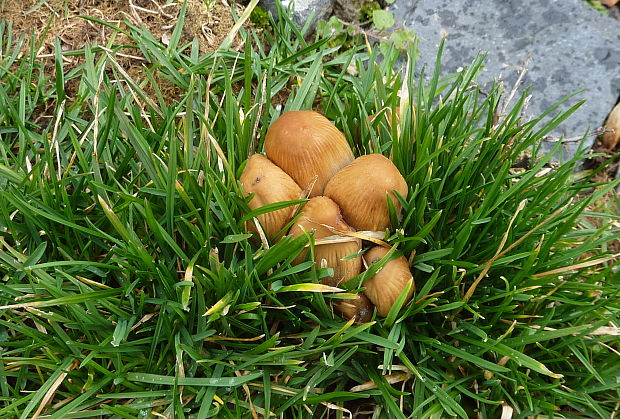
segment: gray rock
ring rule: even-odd
[[[313,31],[318,20],[324,19],[328,19],[332,12],[334,0],[280,0],[281,3],[284,9],[288,9],[289,5],[293,8],[292,19],[295,24],[301,29],[308,19],[312,16],[308,32],[312,32]],[[260,5],[272,13],[275,18],[277,15],[276,0],[261,0]]]
[[[538,116],[564,96],[581,89],[587,90],[563,105],[560,109],[565,110],[583,98],[587,102],[574,114],[560,125],[552,136],[581,137],[587,130],[600,127],[620,95],[620,22],[603,16],[580,0],[432,0],[397,0],[390,8],[395,17],[415,32],[420,41],[420,62],[432,70],[441,37],[447,37],[442,62],[444,74],[470,64],[480,50],[489,53],[478,81],[484,85],[501,75],[507,88],[514,85],[519,70],[530,55],[529,70],[524,77],[522,88],[531,86],[532,98],[528,107],[529,116]],[[578,142],[566,142],[564,146],[564,157],[574,155]],[[595,137],[589,136],[587,145],[592,146]],[[546,143],[547,151],[553,144]]]

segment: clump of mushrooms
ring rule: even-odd
[[[355,159],[346,138],[327,118],[314,111],[294,111],[284,113],[269,127],[265,139],[266,157],[258,153],[250,157],[240,179],[245,195],[254,194],[248,203],[251,210],[273,203],[311,197],[301,209],[288,233],[292,238],[311,233],[314,240],[314,261],[316,267],[330,267],[334,276],[321,279],[325,285],[337,286],[352,279],[362,272],[362,239],[371,238],[373,232],[382,232],[393,227],[389,207],[393,206],[398,219],[402,206],[396,194],[406,199],[409,186],[394,164],[386,157],[380,154],[364,155]],[[385,317],[404,290],[408,288],[403,305],[412,299],[414,284],[408,261],[403,255],[387,262],[377,273],[362,284],[364,290],[351,299],[341,300],[333,305],[344,318],[362,322],[370,321],[375,306],[378,315]],[[268,240],[274,240],[295,215],[296,207],[290,206],[256,216]],[[369,267],[388,253],[387,243],[368,250],[363,257],[364,264]],[[299,264],[308,258],[308,250],[304,250],[293,263]],[[254,223],[248,222],[245,227],[250,231],[257,233]]]

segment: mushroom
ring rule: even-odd
[[[398,216],[402,206],[392,191],[396,191],[405,199],[408,192],[407,183],[394,164],[387,158],[380,154],[368,154],[355,159],[352,163],[341,170],[329,181],[325,188],[324,195],[329,197],[341,207],[345,219],[355,230],[384,230],[391,227],[387,201],[387,195],[391,200]]]
[[[307,232],[313,234],[316,241],[332,236],[337,235],[337,231],[355,231],[343,220],[339,207],[330,198],[319,196],[311,199],[307,202],[301,212],[300,216],[291,228],[289,234],[295,238]],[[342,282],[350,280],[361,272],[361,256],[354,257],[343,260],[344,257],[360,252],[361,248],[361,239],[350,239],[352,240],[330,243],[315,243],[314,252],[314,260],[317,266],[322,266],[325,259],[325,266],[333,269],[334,277],[323,278],[324,284],[335,286]],[[293,263],[298,264],[304,261],[308,255],[306,249],[296,259]]]
[[[301,188],[281,169],[264,156],[259,154],[254,154],[248,160],[240,179],[245,195],[254,194],[248,204],[252,210],[274,203],[299,199],[301,194]],[[292,211],[290,207],[280,209],[262,214],[257,217],[265,233],[269,239],[273,239],[279,231],[281,231],[292,217]],[[257,233],[254,222],[250,221],[245,225],[248,230]]]
[[[345,137],[327,118],[314,111],[291,111],[283,114],[269,127],[265,139],[265,150],[268,157],[288,174],[304,189],[309,187],[315,176],[318,177],[310,193],[310,197],[322,195],[325,186],[329,179],[343,167],[349,164],[355,158]]]
[[[376,306],[378,314],[383,317],[387,316],[395,301],[404,290],[407,284],[411,281],[411,286],[405,300],[404,304],[408,303],[411,299],[415,285],[413,277],[409,268],[409,264],[407,260],[403,255],[387,262],[374,276],[364,282],[365,293],[372,303]],[[376,246],[367,251],[363,257],[365,262],[369,266],[382,258],[388,253],[389,249],[380,246]]]
[[[363,292],[359,292],[356,299],[343,300],[334,304],[335,309],[346,319],[349,320],[354,317],[358,323],[364,323],[370,321],[373,310],[373,304]]]

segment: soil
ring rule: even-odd
[[[54,52],[54,40],[57,36],[60,40],[63,51],[78,50],[83,48],[86,43],[102,45],[108,45],[113,36],[116,44],[131,43],[127,36],[108,26],[101,24],[97,20],[107,22],[112,26],[127,30],[127,23],[139,27],[146,27],[160,42],[167,43],[178,20],[182,2],[166,3],[165,0],[138,0],[123,2],[115,0],[50,0],[43,2],[36,0],[0,2],[0,19],[5,19],[13,24],[13,33],[17,36],[25,35],[28,40],[33,30],[37,40],[43,40],[38,52],[39,57],[45,57]],[[188,0],[184,27],[181,38],[181,43],[190,42],[194,37],[198,39],[201,53],[216,50],[234,23],[231,12],[231,6],[225,1],[213,2],[213,6],[207,7],[202,0]]]
[[[145,28],[160,42],[168,44],[180,15],[182,2],[171,2],[164,0],[131,0],[127,1],[109,0],[16,0],[0,1],[0,19],[10,23],[14,40],[25,37],[21,53],[26,53],[33,35],[38,46],[35,57],[45,64],[46,73],[53,79],[55,44],[57,38],[63,52],[82,50],[86,44],[110,47],[123,46],[114,53],[115,59],[136,82],[143,82],[146,74],[145,69],[149,64],[131,38],[123,32],[129,32],[129,25],[140,28]],[[216,50],[234,25],[232,8],[236,9],[237,16],[242,12],[242,6],[236,3],[230,4],[224,0],[213,0],[208,7],[203,0],[187,0],[184,25],[180,39],[180,46],[197,39],[201,54]],[[181,93],[167,80],[155,76],[166,100],[178,98]],[[63,63],[66,73],[83,62],[83,55],[63,54]],[[239,49],[241,45],[240,39],[236,37],[231,47]],[[70,79],[66,87],[69,97],[73,90]],[[145,83],[147,92],[149,84]]]

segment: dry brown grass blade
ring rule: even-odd
[[[502,250],[505,245],[513,223],[517,216],[524,207],[527,201],[523,200],[519,205],[517,209],[511,218],[507,229],[503,236],[499,247],[494,256],[484,264],[485,266],[483,270],[476,279],[465,294],[464,300],[467,301],[471,298],[477,286],[488,272],[494,262],[526,238],[530,234],[542,225],[541,224],[517,241],[503,251]]]
[[[351,237],[345,237],[334,235],[336,236],[330,236],[325,238],[317,239],[316,239],[314,244],[317,245],[335,244],[338,243],[357,242],[358,240],[357,238]],[[306,247],[310,247],[310,244],[307,244]]]
[[[113,288],[105,284],[100,283],[84,277],[77,275],[76,276],[76,277],[79,281],[84,283],[88,285],[103,289],[110,289]]]
[[[551,275],[559,274],[576,270],[592,266],[594,266],[619,258],[620,254],[617,254],[612,256],[593,260],[555,269],[541,273],[533,275],[534,278],[539,278]]]
[[[130,91],[134,99],[138,103],[140,103],[139,97],[144,99],[148,104],[151,110],[155,112],[159,116],[163,118],[164,115],[157,103],[142,89],[138,83],[134,80],[114,57],[112,53],[104,50],[107,54],[108,62],[113,63],[114,69],[120,73],[127,87]],[[143,109],[143,106],[140,107]]]
[[[261,93],[261,97],[258,104],[259,104],[258,110],[255,121],[252,131],[251,138],[252,138],[250,150],[250,154],[255,153],[259,140],[258,129],[262,114],[263,114],[263,107],[266,100],[267,72],[265,72],[262,79],[261,86],[262,86]]]
[[[259,0],[252,0],[246,7],[239,19],[231,29],[221,44],[219,49],[222,50],[228,49],[232,43],[237,33],[241,27],[250,17],[252,11],[258,4]]]
[[[536,231],[559,215],[563,211],[572,203],[572,201],[557,210],[505,249],[501,250],[505,244],[509,232],[516,216],[521,209],[524,201],[522,201],[511,220],[496,254],[489,260],[483,264],[484,266],[483,270],[472,284],[466,293],[463,299],[464,301],[468,301],[481,281],[486,275],[492,266],[494,262],[520,244]],[[462,309],[457,309],[450,317],[451,322]]]
[[[65,107],[66,99],[60,105],[55,119],[52,137],[51,146],[55,153],[56,161],[57,165],[56,170],[57,181],[58,179],[60,181],[62,173],[60,155],[59,145],[57,137],[58,131],[62,117]],[[46,163],[44,172],[46,176],[49,176],[49,168]]]
[[[514,409],[510,406],[504,402],[502,404],[502,411],[501,418],[499,419],[511,419],[513,415],[514,411]]]
[[[281,392],[285,394],[295,395],[298,393],[296,392],[291,390],[280,386],[276,384],[272,383],[270,387],[273,390]],[[309,390],[309,392],[315,394],[320,394],[324,393],[324,390],[320,388],[313,388]],[[260,388],[264,388],[264,384],[260,383],[251,382],[247,382],[248,386],[250,386]]]
[[[207,342],[210,341],[223,341],[246,342],[252,342],[262,340],[265,336],[265,334],[261,334],[261,335],[250,338],[239,338],[215,335],[202,339]]]
[[[32,419],[38,418],[45,407],[53,398],[57,390],[71,370],[75,369],[78,364],[78,360],[74,360],[65,372],[61,373],[57,378],[52,384],[41,401],[36,411],[32,417]]]
[[[262,244],[265,250],[269,249],[270,248],[269,243],[262,227],[259,222],[258,218],[254,217],[252,220],[255,226],[260,238]]]
[[[385,233],[382,231],[346,231],[335,229],[334,227],[324,224],[319,224],[337,235],[343,237],[347,237],[357,239],[365,240],[387,248],[391,247],[388,243],[380,239],[381,238],[385,237]]]
[[[242,387],[246,395],[246,399],[249,405],[249,408],[253,419],[258,419],[259,417],[254,406],[251,396],[251,393],[247,384],[243,384]],[[238,377],[245,375],[241,373],[242,372],[237,370],[236,369],[235,374]],[[229,363],[234,366],[234,362],[230,359]],[[264,334],[260,336],[264,337]]]
[[[350,419],[352,419],[353,415],[351,411],[343,407],[341,407],[335,404],[327,402],[322,402],[320,403],[328,408],[328,409],[340,411],[346,413]]]
[[[494,262],[520,244],[532,234],[546,224],[552,220],[568,207],[570,203],[562,207],[557,210],[547,218],[541,222],[504,250],[495,254],[495,256],[485,263],[485,267],[474,283],[470,287],[465,297],[465,302],[472,296],[475,289],[481,280],[486,274]],[[504,240],[501,242],[504,243]]]
[[[603,326],[596,329],[589,334],[593,335],[612,336],[620,336],[620,327],[614,326]]]
[[[620,327],[614,326],[602,326],[588,333],[588,335],[603,336],[620,336]],[[542,327],[538,325],[530,325],[529,327],[533,329],[541,329],[547,331],[555,331],[559,329],[548,327]],[[576,336],[580,334],[579,332],[575,332],[570,335]]]
[[[405,373],[399,372],[401,373],[395,373],[382,376],[389,384],[393,384],[405,381],[412,377],[412,373]],[[377,384],[373,381],[369,381],[362,384],[353,387],[348,391],[353,392],[357,392],[369,390],[377,388]]]

